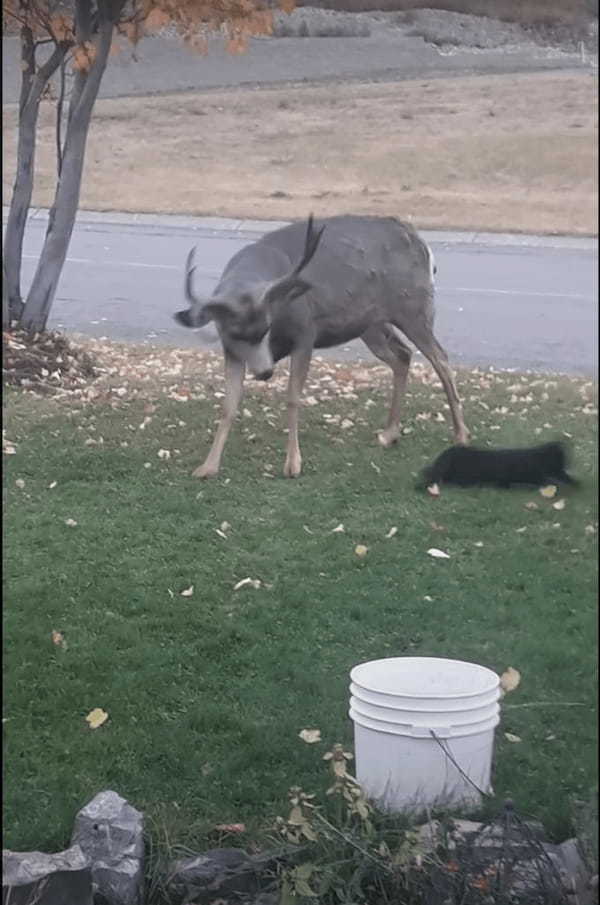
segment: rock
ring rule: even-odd
[[[78,845],[74,845],[63,852],[52,854],[37,852],[14,852],[4,849],[3,857],[2,905],[30,905],[34,902],[39,905],[93,905],[92,884],[92,876],[90,862]]]
[[[242,850],[234,848],[208,850],[191,858],[179,860],[173,863],[167,883],[168,892],[178,900],[188,899],[200,902],[210,902],[214,897],[233,892],[240,893],[258,893],[257,873],[251,857]]]
[[[418,836],[418,844],[425,854],[430,854],[434,852],[442,840],[442,827],[440,821],[436,820],[432,820],[417,827],[416,829]]]
[[[234,902],[255,903],[259,905],[271,905],[271,889],[278,863],[284,862],[289,863],[295,860],[297,853],[283,850],[250,856],[241,849],[233,848],[210,849],[193,857],[176,861],[172,865],[166,884],[169,895],[177,902],[192,901],[201,905],[210,905],[218,898],[235,895]],[[276,897],[275,904],[280,900]]]
[[[562,870],[567,877],[578,905],[594,905],[597,901],[597,895],[591,882],[593,878],[580,849],[580,846],[577,839],[568,839],[557,847]]]
[[[106,905],[142,905],[144,868],[143,815],[115,792],[108,790],[100,793],[76,815],[72,843],[78,845],[91,862],[93,884],[96,901]]]
[[[484,825],[483,823],[460,819],[453,819],[452,822],[453,830],[453,834],[455,834],[459,837],[464,839],[478,835],[481,831]]]

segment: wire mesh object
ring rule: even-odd
[[[552,855],[551,848],[544,843],[542,827],[524,820],[517,814],[512,800],[507,800],[497,818],[485,825],[468,821],[449,821],[438,848],[446,853],[428,874],[427,889],[423,891],[423,905],[575,905],[571,880]]]

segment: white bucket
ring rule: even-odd
[[[490,779],[495,726],[499,723],[499,676],[490,670],[472,663],[436,658],[400,657],[373,661],[357,665],[351,672],[350,716],[354,723],[356,774],[368,798],[374,800],[381,809],[393,812],[422,810],[436,806],[476,808],[481,804],[481,793],[491,792]]]

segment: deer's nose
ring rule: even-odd
[[[261,372],[255,375],[256,380],[264,381],[268,381],[273,375],[273,369],[269,369]]]

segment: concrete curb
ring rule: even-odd
[[[78,211],[77,224],[119,225],[133,227],[162,229],[179,229],[212,233],[220,233],[239,238],[254,238],[286,225],[291,221],[269,221],[212,217],[201,217],[163,214],[87,211]],[[434,244],[439,244],[558,248],[598,253],[598,238],[586,237],[466,231],[419,230],[426,240]],[[48,221],[48,209],[35,208],[30,210],[27,220]],[[8,207],[3,206],[3,222],[8,217]]]

